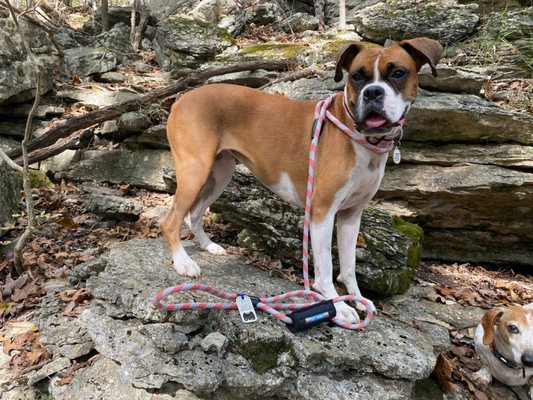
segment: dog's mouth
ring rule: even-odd
[[[358,130],[363,134],[368,136],[379,135],[385,134],[389,132],[394,128],[402,125],[405,121],[405,112],[399,120],[394,122],[388,119],[386,116],[378,112],[372,111],[366,115],[360,124],[358,124]]]

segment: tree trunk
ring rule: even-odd
[[[108,0],[101,0],[101,10],[100,8],[101,14],[101,19],[102,29],[104,32],[109,31],[110,28],[109,23],[109,9]]]
[[[325,0],[314,0],[315,17],[317,18],[319,23],[319,28],[317,29],[321,32],[325,30],[325,17],[324,12],[325,4]]]
[[[338,1],[339,5],[339,28],[344,29],[346,25],[346,11],[345,0],[340,0]]]
[[[133,35],[132,45],[135,51],[139,51],[141,41],[143,36],[143,32],[146,27],[147,23],[147,18],[148,14],[146,5],[145,0],[137,0],[138,7],[138,11],[140,16],[139,20],[139,24],[137,26],[134,31],[134,37]]]

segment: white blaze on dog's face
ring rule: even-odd
[[[417,74],[423,64],[429,63],[433,73],[436,77],[435,66],[442,53],[442,47],[437,41],[426,38],[418,38],[400,42],[393,46],[385,48],[369,48],[354,44],[347,47],[340,55],[336,65],[335,82],[342,80],[344,70],[348,72],[347,84],[348,106],[356,120],[356,127],[359,132],[368,136],[386,136],[396,132],[399,126],[403,124],[405,117],[418,92],[418,83]]]
[[[528,308],[517,306],[493,309],[486,313],[482,319],[482,323],[484,331],[483,342],[486,346],[494,342],[497,350],[517,364],[527,368],[533,368],[533,308]]]

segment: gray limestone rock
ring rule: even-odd
[[[449,260],[457,259],[480,262],[532,264],[533,256],[529,243],[533,232],[530,222],[533,217],[533,211],[529,200],[533,194],[533,182],[531,173],[494,166],[470,164],[465,163],[447,167],[435,165],[411,165],[407,164],[389,168],[385,175],[377,199],[389,198],[388,205],[383,204],[383,208],[406,217],[410,221],[418,221],[425,229],[424,247],[424,255],[428,257]]]
[[[477,6],[473,4],[461,5],[455,0],[434,0],[414,3],[409,0],[386,0],[356,12],[354,23],[358,32],[364,37],[376,42],[383,43],[389,38],[396,41],[416,37],[430,37],[445,43],[453,42],[466,36],[472,32],[479,18],[476,14]]]
[[[73,48],[67,49],[64,52],[64,59],[67,72],[69,76],[75,76],[84,77],[89,75],[105,73],[114,69],[118,62],[115,54],[104,47],[77,47]]]
[[[222,75],[216,76],[208,79],[207,83],[225,83],[241,85],[254,88],[258,88],[268,83],[274,79],[278,77],[278,73],[270,71],[260,70],[254,71],[246,71]]]
[[[156,36],[153,43],[156,51],[156,62],[163,68],[167,70],[171,70],[175,68],[194,68],[211,59],[217,54],[234,44],[234,40],[226,30],[214,24],[198,19],[181,15],[173,15],[158,23]]]
[[[72,166],[67,170],[58,173],[57,177],[65,177],[76,181],[85,182],[94,180],[112,183],[125,183],[158,191],[168,191],[173,192],[174,188],[170,177],[174,175],[174,167],[170,152],[159,150],[141,150],[133,152],[123,149],[115,150],[97,150],[85,151],[80,161]]]
[[[111,72],[106,72],[99,75],[95,77],[97,81],[105,83],[122,83],[126,81],[127,79],[126,75],[123,74],[118,72],[110,71]]]
[[[136,54],[129,40],[130,31],[129,22],[127,24],[120,22],[110,28],[109,32],[104,32],[97,37],[98,43],[105,47],[106,51],[113,53],[116,57],[118,64],[124,64],[138,59],[141,57]]]
[[[71,288],[64,282],[59,282],[57,285],[47,287],[47,293],[41,300],[39,308],[36,312],[34,318],[34,322],[43,332],[41,338],[41,342],[47,349],[53,353],[55,357],[60,357],[72,360],[88,354],[94,349],[94,345],[86,331],[79,323],[78,319],[61,314],[66,307],[66,303],[60,300],[56,295],[60,292]]]
[[[88,367],[76,373],[72,381],[67,385],[59,385],[56,378],[50,386],[51,399],[65,399],[69,398],[81,400],[98,398],[103,399],[126,400],[136,399],[137,400],[166,400],[179,399],[181,398],[163,394],[155,396],[143,389],[137,388],[127,383],[120,375],[120,365],[113,361],[104,357],[100,357]],[[183,391],[184,397],[187,391]],[[197,397],[189,397],[191,400]]]
[[[504,110],[476,96],[470,95],[428,92],[423,92],[412,106],[407,118],[404,130],[406,135],[405,140],[419,141],[450,142],[466,142],[484,144],[488,142],[499,143],[512,142],[527,145],[533,145],[533,117],[529,114]]]
[[[20,142],[14,139],[7,137],[0,136],[0,149],[1,149],[5,152],[7,152],[16,148],[20,147]]]
[[[202,349],[206,352],[210,353],[212,352],[218,354],[220,357],[224,353],[228,344],[228,338],[218,332],[214,332],[209,334],[202,340],[201,345]]]
[[[124,135],[128,135],[142,132],[150,126],[150,120],[143,113],[133,111],[122,114],[117,120],[117,127],[120,134]]]
[[[443,92],[457,93],[461,93],[479,95],[485,83],[490,79],[490,75],[478,69],[470,68],[453,67],[443,64],[437,65],[438,77],[433,76],[428,65],[423,66],[419,74],[419,86],[424,89]]]
[[[104,270],[89,277],[86,288],[96,297],[77,320],[89,335],[97,352],[106,357],[78,374],[68,387],[59,387],[52,383],[51,390],[55,398],[79,390],[79,399],[87,398],[92,381],[102,373],[97,393],[107,393],[114,388],[144,398],[142,387],[156,394],[174,382],[193,394],[181,392],[189,398],[210,396],[216,398],[229,394],[236,399],[256,399],[269,397],[299,399],[313,399],[327,392],[340,399],[347,389],[358,398],[408,399],[415,381],[426,378],[432,370],[437,358],[432,336],[400,322],[378,315],[368,328],[357,333],[323,325],[306,332],[292,334],[278,321],[261,313],[256,324],[243,324],[235,311],[194,311],[170,313],[154,310],[151,305],[152,297],[159,289],[190,280],[178,276],[165,265],[170,256],[162,240],[145,239],[115,244],[106,260]],[[237,256],[214,256],[199,250],[185,241],[185,248],[202,268],[201,282],[231,293],[243,292],[263,296],[297,289],[295,285],[246,264]],[[171,301],[201,301],[212,297],[200,293],[193,295],[184,293],[174,296]],[[205,354],[214,347],[208,344],[215,335],[219,338],[215,353]],[[47,335],[47,323],[39,327]],[[220,351],[227,340],[228,345],[225,353]]]
[[[0,115],[11,118],[16,117],[20,117],[27,118],[33,105],[25,103],[26,104],[20,104],[5,106],[0,106]],[[61,116],[66,110],[62,107],[51,106],[44,104],[37,107],[34,113],[34,118],[42,119],[53,118],[51,117]]]
[[[414,164],[418,164],[448,166],[465,163],[484,165],[491,165],[531,172],[533,171],[533,146],[524,146],[517,144],[474,144],[452,143],[428,146],[428,143],[418,142],[406,142],[401,145],[402,162]]]
[[[147,129],[140,135],[136,139],[136,143],[144,147],[163,150],[170,150],[170,146],[168,142],[166,128],[166,124],[161,124],[159,125],[152,126]]]
[[[6,104],[25,101],[33,99],[36,87],[37,67],[42,73],[42,93],[46,92],[52,88],[54,71],[60,67],[60,58],[54,54],[54,48],[45,31],[23,19],[19,22],[22,37],[10,16],[6,18],[0,18],[0,104]],[[28,44],[35,57],[33,60],[28,54],[24,42]]]
[[[143,203],[140,201],[115,195],[111,195],[104,193],[98,193],[93,191],[88,197],[87,210],[104,218],[119,220],[128,220],[133,221],[138,219],[143,209]]]
[[[137,95],[129,92],[113,91],[109,90],[102,85],[97,88],[84,88],[69,90],[64,90],[56,92],[56,96],[65,101],[72,102],[81,102],[87,105],[102,107],[118,104],[120,103],[137,97]]]
[[[2,189],[0,192],[0,227],[14,222],[13,214],[18,213],[18,207],[20,187],[17,179],[12,169],[8,166],[6,162],[0,159],[0,186]]]
[[[69,359],[65,357],[57,358],[52,361],[37,371],[28,374],[28,384],[32,385],[57,373],[69,367],[71,363]]]

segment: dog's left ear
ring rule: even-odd
[[[354,43],[347,46],[338,56],[336,66],[334,80],[336,82],[340,82],[343,77],[343,69],[347,71],[352,61],[361,50],[362,50],[363,46]]]
[[[399,45],[411,55],[417,64],[417,71],[419,71],[422,66],[427,63],[430,65],[433,76],[437,76],[436,66],[442,55],[443,49],[439,42],[430,38],[423,37],[400,41]]]
[[[503,307],[498,307],[490,310],[483,315],[481,322],[483,329],[484,333],[483,338],[483,344],[488,345],[493,342],[494,338],[494,326],[499,324],[501,316],[502,316],[505,310]]]

